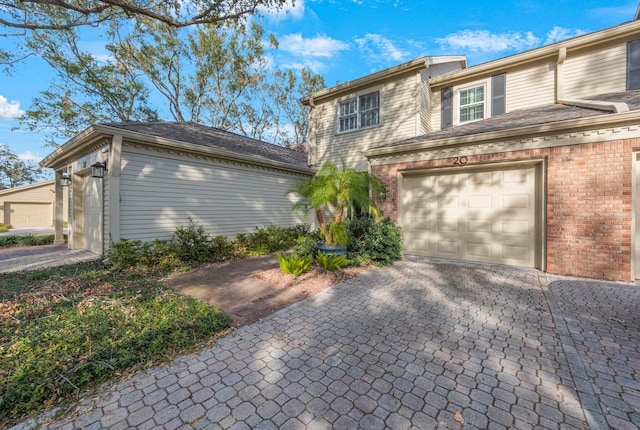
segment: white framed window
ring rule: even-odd
[[[380,92],[377,91],[365,94],[338,103],[338,132],[345,132],[358,129],[370,127],[380,124]]]
[[[485,115],[485,85],[480,85],[469,88],[459,90],[459,123],[464,123],[484,119]]]

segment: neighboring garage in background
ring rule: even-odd
[[[4,224],[10,225],[15,228],[20,227],[41,227],[53,225],[53,219],[55,199],[55,187],[54,180],[53,180],[18,187],[0,190],[0,222]],[[68,221],[68,199],[64,198],[63,220]]]

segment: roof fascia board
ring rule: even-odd
[[[336,96],[343,93],[353,91],[411,71],[426,68],[430,65],[434,65],[449,62],[458,62],[462,63],[463,67],[466,67],[466,56],[435,56],[431,57],[421,57],[412,61],[371,74],[324,90],[319,91],[310,96],[301,99],[302,105],[310,105],[316,101]]]
[[[434,77],[429,80],[432,89],[454,85],[464,81],[485,77],[490,74],[516,66],[538,61],[558,55],[558,50],[562,47],[572,50],[581,49],[630,36],[637,35],[640,30],[640,21],[633,21],[627,23],[555,43],[499,59],[474,66],[447,74]]]
[[[39,165],[48,168],[56,168],[56,165],[60,165],[65,160],[72,156],[80,150],[86,148],[89,144],[93,143],[101,137],[97,129],[98,129],[99,125],[92,125],[78,134],[68,141],[54,150],[51,154],[47,155],[44,159],[40,161]]]
[[[104,125],[96,124],[75,137],[42,161],[43,167],[50,167],[58,165],[100,138],[110,137],[116,135],[121,135],[125,139],[142,144],[151,143],[164,149],[179,150],[190,153],[219,157],[233,161],[246,162],[266,167],[277,168],[305,174],[315,174],[315,169],[295,166],[285,163],[268,160],[253,156],[240,156],[230,151],[206,147],[161,137]]]
[[[408,143],[404,145],[391,146],[371,149],[363,152],[366,157],[372,158],[402,153],[414,152],[436,148],[463,146],[473,144],[489,143],[510,140],[551,135],[562,133],[609,128],[622,125],[637,124],[640,119],[640,111],[630,111],[622,113],[604,115],[597,117],[591,117],[559,121],[540,125],[528,126],[493,132],[481,133],[452,137]]]
[[[24,191],[31,189],[40,187],[54,185],[56,180],[49,180],[45,181],[21,186],[0,190],[0,195],[10,194],[12,193]]]

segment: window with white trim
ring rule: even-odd
[[[344,132],[352,130],[374,126],[380,124],[380,95],[379,90],[371,93],[365,94],[339,103],[338,108],[338,132]]]
[[[459,90],[459,122],[462,123],[484,119],[485,105],[485,85],[481,85],[475,87]]]

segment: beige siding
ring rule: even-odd
[[[425,134],[433,130],[431,124],[431,112],[432,96],[429,84],[428,82],[430,71],[429,69],[425,69],[420,72],[421,83],[420,84],[420,107],[419,105],[420,113],[420,127],[417,131],[416,135],[420,135]]]
[[[420,116],[417,110],[420,86],[416,74],[412,72],[396,79],[382,83],[378,86],[347,95],[318,104],[315,119],[317,123],[313,125],[316,132],[313,138],[315,146],[315,159],[319,165],[326,160],[330,160],[339,165],[343,159],[347,166],[362,171],[366,171],[368,167],[366,158],[362,155],[362,151],[377,146],[415,136],[420,127]],[[344,133],[337,134],[337,105],[339,101],[380,89],[381,95],[381,124],[375,127]]]
[[[509,112],[515,110],[553,104],[555,103],[555,64],[550,62],[534,65],[523,69],[507,72],[506,77],[506,111]]]
[[[191,218],[204,226],[211,235],[233,236],[238,233],[251,233],[258,226],[276,225],[288,227],[304,221],[308,218],[291,209],[296,197],[286,194],[296,176],[285,172],[155,151],[125,144],[122,151],[122,167],[120,189],[120,225],[122,238],[143,240],[170,239],[178,226],[186,226]]]
[[[615,46],[603,48],[593,51],[573,54],[569,53],[564,64],[564,98],[579,98],[614,92],[626,91],[626,43],[621,43]]]
[[[439,89],[435,91],[432,91],[431,98],[431,126],[432,131],[437,131],[441,129],[441,90]]]
[[[55,203],[55,185],[53,181],[48,181],[38,184],[33,184],[0,191],[0,223],[12,224],[11,214],[16,208],[20,207],[20,213],[25,212],[25,204],[33,204],[27,212],[36,211],[45,213],[34,214],[31,218],[41,220],[38,222],[45,222],[39,226],[47,226],[52,225],[53,219],[53,207]],[[64,198],[63,201],[64,204],[65,222],[68,218],[68,199]],[[11,210],[11,203],[14,203],[14,208]],[[13,225],[17,227],[20,225]],[[63,192],[67,190],[63,189]]]

